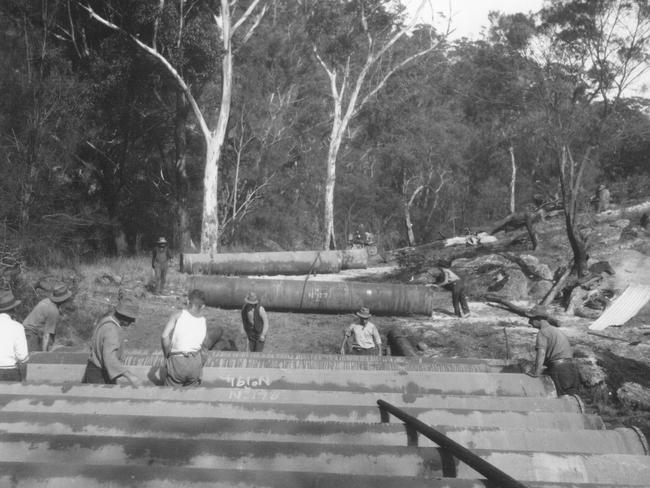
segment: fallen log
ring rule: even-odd
[[[547,321],[552,325],[556,327],[561,327],[561,322],[556,318],[547,314],[541,314],[538,312],[533,312],[529,309],[518,306],[498,296],[490,294],[484,295],[484,299],[489,302],[493,302],[503,306],[507,310],[520,316],[528,318],[541,318]]]

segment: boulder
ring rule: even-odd
[[[641,410],[650,411],[650,389],[644,387],[636,383],[626,382],[616,391],[619,401],[628,408],[636,408]]]
[[[574,353],[576,357],[576,361],[575,361],[582,384],[586,385],[587,387],[592,388],[598,385],[604,384],[607,376],[603,368],[597,365],[596,359],[592,357],[584,358],[580,358]]]

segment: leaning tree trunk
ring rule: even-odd
[[[334,194],[336,175],[336,163],[343,135],[342,125],[340,119],[335,118],[331,136],[327,159],[327,171],[324,196],[324,230],[322,246],[324,250],[335,248],[334,221]]]

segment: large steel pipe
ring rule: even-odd
[[[387,334],[387,341],[389,345],[391,354],[393,356],[400,356],[411,357],[418,356],[413,346],[404,332],[397,327],[392,327]]]
[[[82,465],[115,465],[168,466],[194,468],[228,469],[234,466],[244,470],[291,471],[393,476],[432,478],[442,476],[476,479],[482,477],[463,463],[454,470],[440,449],[397,446],[352,446],[294,443],[274,443],[270,445],[260,442],[193,440],[141,439],[118,437],[53,436],[24,434],[6,434],[0,441],[0,458],[5,462],[21,462]],[[617,486],[621,484],[637,485],[646,488],[650,475],[650,457],[630,455],[600,455],[500,452],[476,450],[475,455],[520,481],[569,482],[579,483],[590,482]]]
[[[180,271],[190,274],[217,275],[296,275],[337,273],[342,269],[362,269],[368,266],[368,257],[365,249],[341,251],[310,251],[278,252],[226,253],[215,254],[211,256],[206,254],[182,254],[180,260]]]
[[[434,306],[433,293],[424,285],[387,284],[352,282],[328,282],[305,280],[256,279],[197,276],[190,276],[187,281],[188,289],[199,289],[205,293],[207,306],[227,308],[241,308],[247,293],[254,292],[259,296],[265,308],[272,310],[284,310],[300,312],[351,313],[363,306],[368,307],[374,315],[405,315],[416,314],[431,315]]]
[[[182,487],[187,488],[222,488],[236,486],[240,488],[339,488],[343,487],[368,488],[494,488],[494,484],[489,484],[484,480],[469,480],[449,478],[429,478],[309,472],[222,469],[127,465],[78,465],[52,464],[37,462],[0,462],[0,486],[10,486],[14,488],[32,488],[36,486],[62,486],[90,488],[133,488],[136,479],[138,488]],[[576,488],[576,484],[571,482],[561,483],[528,482],[529,488]],[[580,483],[579,488],[605,488],[602,484]],[[634,488],[630,485],[617,483],[615,488]]]
[[[410,440],[403,423],[375,423],[311,422],[275,420],[203,418],[124,415],[114,414],[110,415],[49,413],[0,412],[0,435],[8,433],[90,436],[116,436],[146,438],[232,440],[260,442],[294,442],[355,445],[386,445],[407,446]],[[557,429],[499,429],[494,427],[464,428],[437,426],[439,430],[458,443],[475,449],[565,453],[646,455],[649,451],[643,434],[635,428],[619,428],[612,430],[572,430],[568,432]],[[418,445],[425,447],[435,445],[424,436],[419,436]]]
[[[137,389],[127,388],[112,388],[101,385],[68,385],[63,393],[59,385],[37,384],[0,384],[0,397],[11,396],[22,398],[64,398],[68,397],[93,399],[156,400],[162,401],[255,403],[276,405],[287,404],[327,406],[374,406],[378,397],[403,407],[416,408],[462,410],[538,412],[561,412],[584,413],[579,402],[574,397],[566,396],[558,398],[436,395],[425,394],[386,393],[339,391],[290,390],[257,388],[205,388],[199,387],[188,390],[143,386]]]
[[[466,372],[521,373],[522,369],[518,362],[497,359],[408,357],[388,356],[365,356],[299,353],[253,353],[234,351],[208,351],[204,367],[231,368],[239,367],[252,368],[313,369],[340,370],[394,370],[448,372]],[[88,353],[82,352],[35,352],[30,355],[30,364],[86,364]],[[144,350],[131,350],[123,357],[128,364],[143,364],[149,357],[152,365],[162,365],[162,354]]]

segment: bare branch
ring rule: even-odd
[[[264,5],[264,6],[257,16],[253,23],[248,30],[244,36],[241,43],[244,44],[248,41],[253,34],[256,29],[259,25],[267,10],[268,5]]]
[[[249,6],[239,19],[234,25],[231,30],[231,35],[233,35],[242,24],[248,19],[251,14],[255,9],[259,3],[260,0],[254,0]],[[262,11],[265,12],[266,10],[266,5]]]

